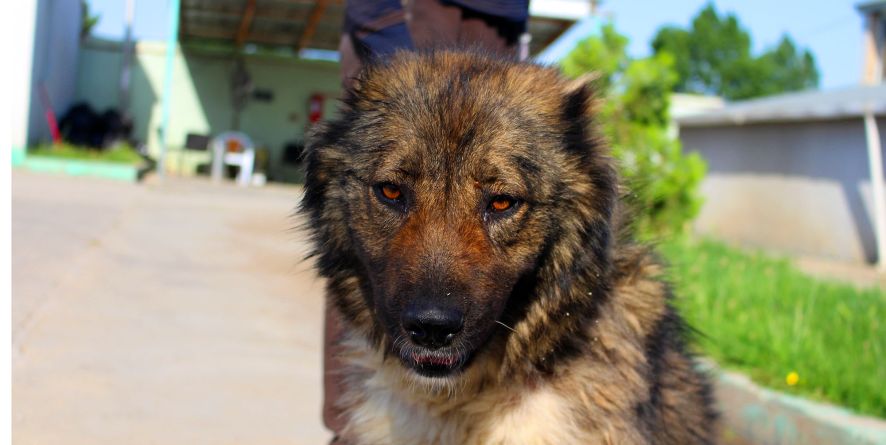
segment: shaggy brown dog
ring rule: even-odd
[[[347,391],[341,402],[348,417],[344,438],[352,444],[691,444],[713,443],[715,418],[708,383],[696,370],[684,346],[682,321],[668,304],[669,288],[658,278],[662,270],[647,251],[619,237],[617,180],[606,148],[594,131],[594,100],[586,84],[562,79],[555,70],[463,52],[440,51],[423,54],[400,53],[384,64],[366,69],[346,99],[340,119],[316,131],[308,147],[304,211],[309,216],[320,273],[327,278],[328,300],[342,312],[350,332],[346,341]]]

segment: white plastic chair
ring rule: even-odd
[[[212,151],[212,157],[211,176],[213,181],[221,181],[224,175],[224,165],[232,165],[240,167],[236,180],[240,186],[248,186],[251,182],[254,168],[255,156],[255,147],[251,139],[244,133],[231,131],[220,134],[213,138],[210,144]],[[235,144],[239,147],[239,151],[232,152],[227,149],[231,144]]]

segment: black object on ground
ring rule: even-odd
[[[112,107],[99,115],[88,103],[80,102],[72,106],[61,119],[59,126],[63,139],[72,144],[101,149],[110,147],[121,141],[129,142],[133,126],[132,120]]]

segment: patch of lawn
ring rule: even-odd
[[[669,275],[675,286],[676,303],[690,324],[701,333],[696,340],[701,352],[715,359],[721,366],[742,371],[760,384],[785,392],[834,403],[862,413],[886,418],[886,293],[878,289],[859,289],[849,285],[812,278],[798,271],[788,260],[733,248],[715,241],[682,239],[659,244],[659,250],[670,263]],[[787,377],[793,371],[800,377],[793,386],[796,376]]]
[[[69,159],[85,160],[127,164],[140,164],[145,160],[130,146],[126,145],[122,145],[106,150],[100,150],[63,143],[52,145],[43,145],[29,150],[29,155],[42,156]]]

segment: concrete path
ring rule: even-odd
[[[13,442],[17,444],[320,444],[329,439],[320,423],[321,367],[322,283],[301,259],[306,248],[303,234],[291,229],[299,223],[290,217],[301,193],[297,187],[273,187],[243,190],[230,185],[214,186],[204,181],[167,180],[138,185],[98,180],[37,175],[13,171],[12,210]]]
[[[874,265],[847,262],[815,257],[800,257],[793,260],[800,270],[810,275],[823,279],[848,283],[860,288],[879,287],[886,290],[886,274],[879,270]]]

